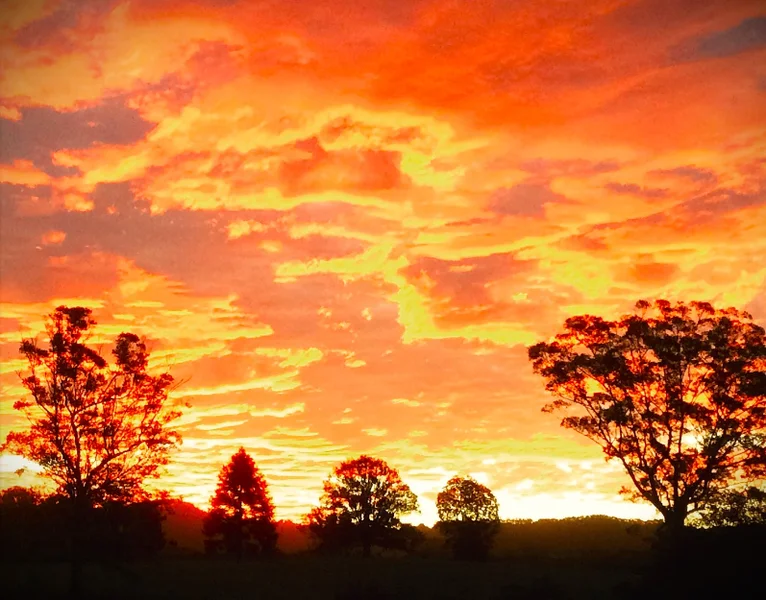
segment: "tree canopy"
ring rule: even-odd
[[[460,558],[482,559],[486,557],[492,545],[493,539],[499,529],[498,502],[489,488],[469,477],[455,476],[448,481],[444,489],[438,494],[436,503],[439,520],[438,525],[445,535],[455,557]]]
[[[436,503],[439,519],[446,522],[453,521],[495,522],[499,520],[498,513],[498,504],[494,495],[489,488],[476,481],[469,476],[465,477],[455,476],[449,480],[444,489],[438,494]]]
[[[361,544],[365,556],[369,556],[373,545],[389,545],[400,525],[400,517],[418,510],[417,497],[401,479],[397,471],[391,468],[382,460],[363,455],[358,458],[344,462],[335,468],[329,479],[324,482],[324,490],[319,506],[313,509],[307,517],[309,528],[326,546],[339,546]]]
[[[148,478],[157,477],[170,452],[180,441],[180,435],[169,426],[181,413],[169,406],[168,393],[173,383],[173,377],[166,373],[151,375],[147,370],[149,354],[143,341],[133,333],[122,333],[117,337],[112,352],[116,364],[110,366],[97,350],[87,345],[95,322],[89,308],[60,306],[49,317],[46,325],[47,349],[32,339],[24,339],[19,349],[28,361],[29,371],[21,380],[31,397],[15,402],[14,407],[25,415],[29,423],[28,430],[8,433],[2,450],[30,459],[42,467],[42,474],[58,485],[58,492],[87,506],[100,505],[107,501],[135,500],[146,495],[142,484]]]
[[[203,524],[203,532],[208,539],[208,548],[220,541],[228,552],[241,556],[246,551],[253,553],[269,553],[275,549],[277,538],[276,526],[274,520],[274,508],[265,478],[243,447],[231,457],[230,462],[223,467],[219,474],[217,490],[211,500],[211,509]]]
[[[552,342],[540,342],[527,351],[535,372],[546,380],[546,389],[556,397],[544,410],[574,410],[561,423],[598,443],[608,459],[619,459],[633,484],[632,496],[650,501],[671,527],[682,527],[687,515],[700,510],[710,498],[736,478],[757,479],[766,473],[766,338],[763,328],[752,322],[750,314],[731,308],[719,311],[706,302],[676,303],[660,300],[653,303],[638,301],[635,313],[614,321],[588,315],[570,318]]]

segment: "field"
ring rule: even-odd
[[[467,562],[452,560],[438,531],[422,526],[418,528],[423,537],[414,552],[374,556],[367,560],[355,555],[327,556],[308,552],[311,543],[305,531],[290,522],[279,522],[279,555],[268,559],[214,557],[204,556],[200,509],[178,502],[163,523],[166,546],[156,557],[117,565],[89,564],[85,571],[86,593],[77,598],[110,599],[147,598],[178,599],[284,599],[379,600],[416,598],[496,600],[532,598],[623,598],[625,586],[636,580],[648,557],[649,543],[657,524],[625,521],[606,517],[509,523],[502,524],[491,555],[487,562]],[[70,578],[67,564],[31,559],[22,560],[17,548],[35,538],[34,547],[41,547],[53,532],[44,530],[33,538],[34,526],[17,530],[14,543],[7,535],[2,544],[8,558],[15,557],[14,563],[4,562],[1,572],[4,598],[64,598]]]
[[[212,556],[203,553],[198,509],[179,505],[163,524],[166,543],[162,550],[132,561],[105,563],[92,558],[84,573],[85,588],[77,600],[178,599],[204,600],[272,599],[383,600],[497,600],[628,599],[633,598],[672,599],[718,597],[754,598],[751,590],[763,587],[763,566],[766,562],[766,529],[762,526],[700,530],[690,529],[671,545],[655,545],[657,523],[629,522],[603,516],[530,522],[503,522],[488,560],[481,562],[453,560],[437,530],[420,525],[421,542],[409,552],[377,549],[368,560],[351,551],[336,556],[314,552],[304,530],[290,522],[279,522],[279,553],[269,558]],[[38,553],[60,539],[54,531],[28,529],[4,530],[0,540],[5,560],[0,568],[3,598],[67,598],[69,565]]]
[[[233,560],[198,557],[178,558],[162,558],[152,562],[134,563],[121,568],[91,565],[86,569],[87,588],[81,598],[103,599],[152,598],[172,599],[177,598],[220,600],[247,598],[294,600],[304,598],[337,600],[420,599],[487,599],[496,600],[532,598],[621,598],[622,585],[637,578],[630,570],[585,564],[497,560],[480,563],[461,562],[443,558],[406,557],[392,558],[329,557],[301,555],[280,557],[267,560]],[[67,565],[5,564],[2,568],[4,598],[66,598],[68,575]]]

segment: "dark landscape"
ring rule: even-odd
[[[766,598],[766,3],[762,0],[0,0],[0,599],[425,600],[745,600]]]

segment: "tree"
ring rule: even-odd
[[[116,363],[111,367],[97,350],[87,345],[95,323],[88,308],[59,306],[49,317],[46,324],[48,347],[44,348],[32,339],[23,339],[20,350],[28,362],[30,372],[21,379],[31,398],[16,402],[13,407],[24,414],[29,424],[26,430],[9,433],[1,450],[22,456],[39,464],[44,475],[56,484],[59,493],[67,499],[73,536],[72,587],[79,588],[80,558],[83,526],[91,509],[109,502],[128,502],[148,498],[143,484],[147,478],[158,477],[162,466],[167,464],[169,452],[180,442],[180,436],[170,425],[181,413],[169,406],[168,395],[174,380],[168,373],[152,375],[147,372],[149,355],[144,342],[133,333],[122,333],[116,338],[112,352]]]
[[[34,489],[14,486],[0,492],[0,544],[1,556],[6,560],[28,560],[36,557],[34,552],[43,545],[43,538],[40,534],[39,508],[43,499],[41,494]]]
[[[244,448],[240,448],[232,457],[229,463],[223,467],[219,475],[219,482],[215,493],[211,500],[211,509],[203,524],[203,533],[208,539],[206,546],[210,551],[222,544],[227,552],[235,554],[240,558],[246,550],[255,553],[271,553],[276,546],[277,536],[273,505],[266,480]]]
[[[736,479],[756,479],[766,474],[766,338],[763,328],[753,323],[750,315],[735,309],[717,310],[705,302],[675,303],[659,300],[651,304],[643,300],[636,304],[636,313],[611,322],[591,315],[570,318],[554,341],[538,343],[527,351],[535,372],[546,380],[546,389],[557,398],[542,410],[577,408],[577,412],[564,418],[561,425],[579,432],[600,445],[608,459],[619,459],[633,484],[633,497],[649,500],[662,515],[671,532],[683,528],[687,516],[703,508],[712,497]]]
[[[444,489],[437,496],[437,510],[440,520],[437,526],[445,535],[455,557],[465,559],[485,559],[491,548],[493,540],[499,529],[498,502],[489,488],[479,483],[472,478],[455,476],[449,480]]]
[[[341,463],[324,483],[324,490],[319,506],[313,509],[306,518],[309,529],[325,547],[338,547],[361,544],[364,557],[370,557],[372,545],[389,546],[401,528],[400,516],[419,510],[417,498],[407,485],[402,482],[398,473],[382,460],[363,455],[358,458]]]

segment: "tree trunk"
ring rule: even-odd
[[[83,589],[83,574],[85,555],[85,540],[86,538],[84,529],[87,525],[87,507],[82,498],[77,497],[72,502],[70,524],[71,529],[70,532],[70,585],[69,592],[72,598],[81,597]]]
[[[658,533],[657,545],[655,549],[655,574],[659,579],[659,584],[665,586],[665,592],[669,594],[674,595],[684,587],[689,568],[687,556],[687,544],[685,522],[687,512],[685,507],[678,507],[664,514],[664,524]]]
[[[361,532],[362,540],[363,557],[368,559],[371,555],[371,548],[372,544],[371,535],[371,530],[369,522],[363,522]]]
[[[666,532],[671,538],[677,538],[683,534],[687,512],[685,509],[677,508],[672,511],[667,513],[664,517]]]
[[[243,540],[244,536],[243,525],[243,517],[240,511],[237,515],[236,542],[237,560],[241,561],[243,557]]]

